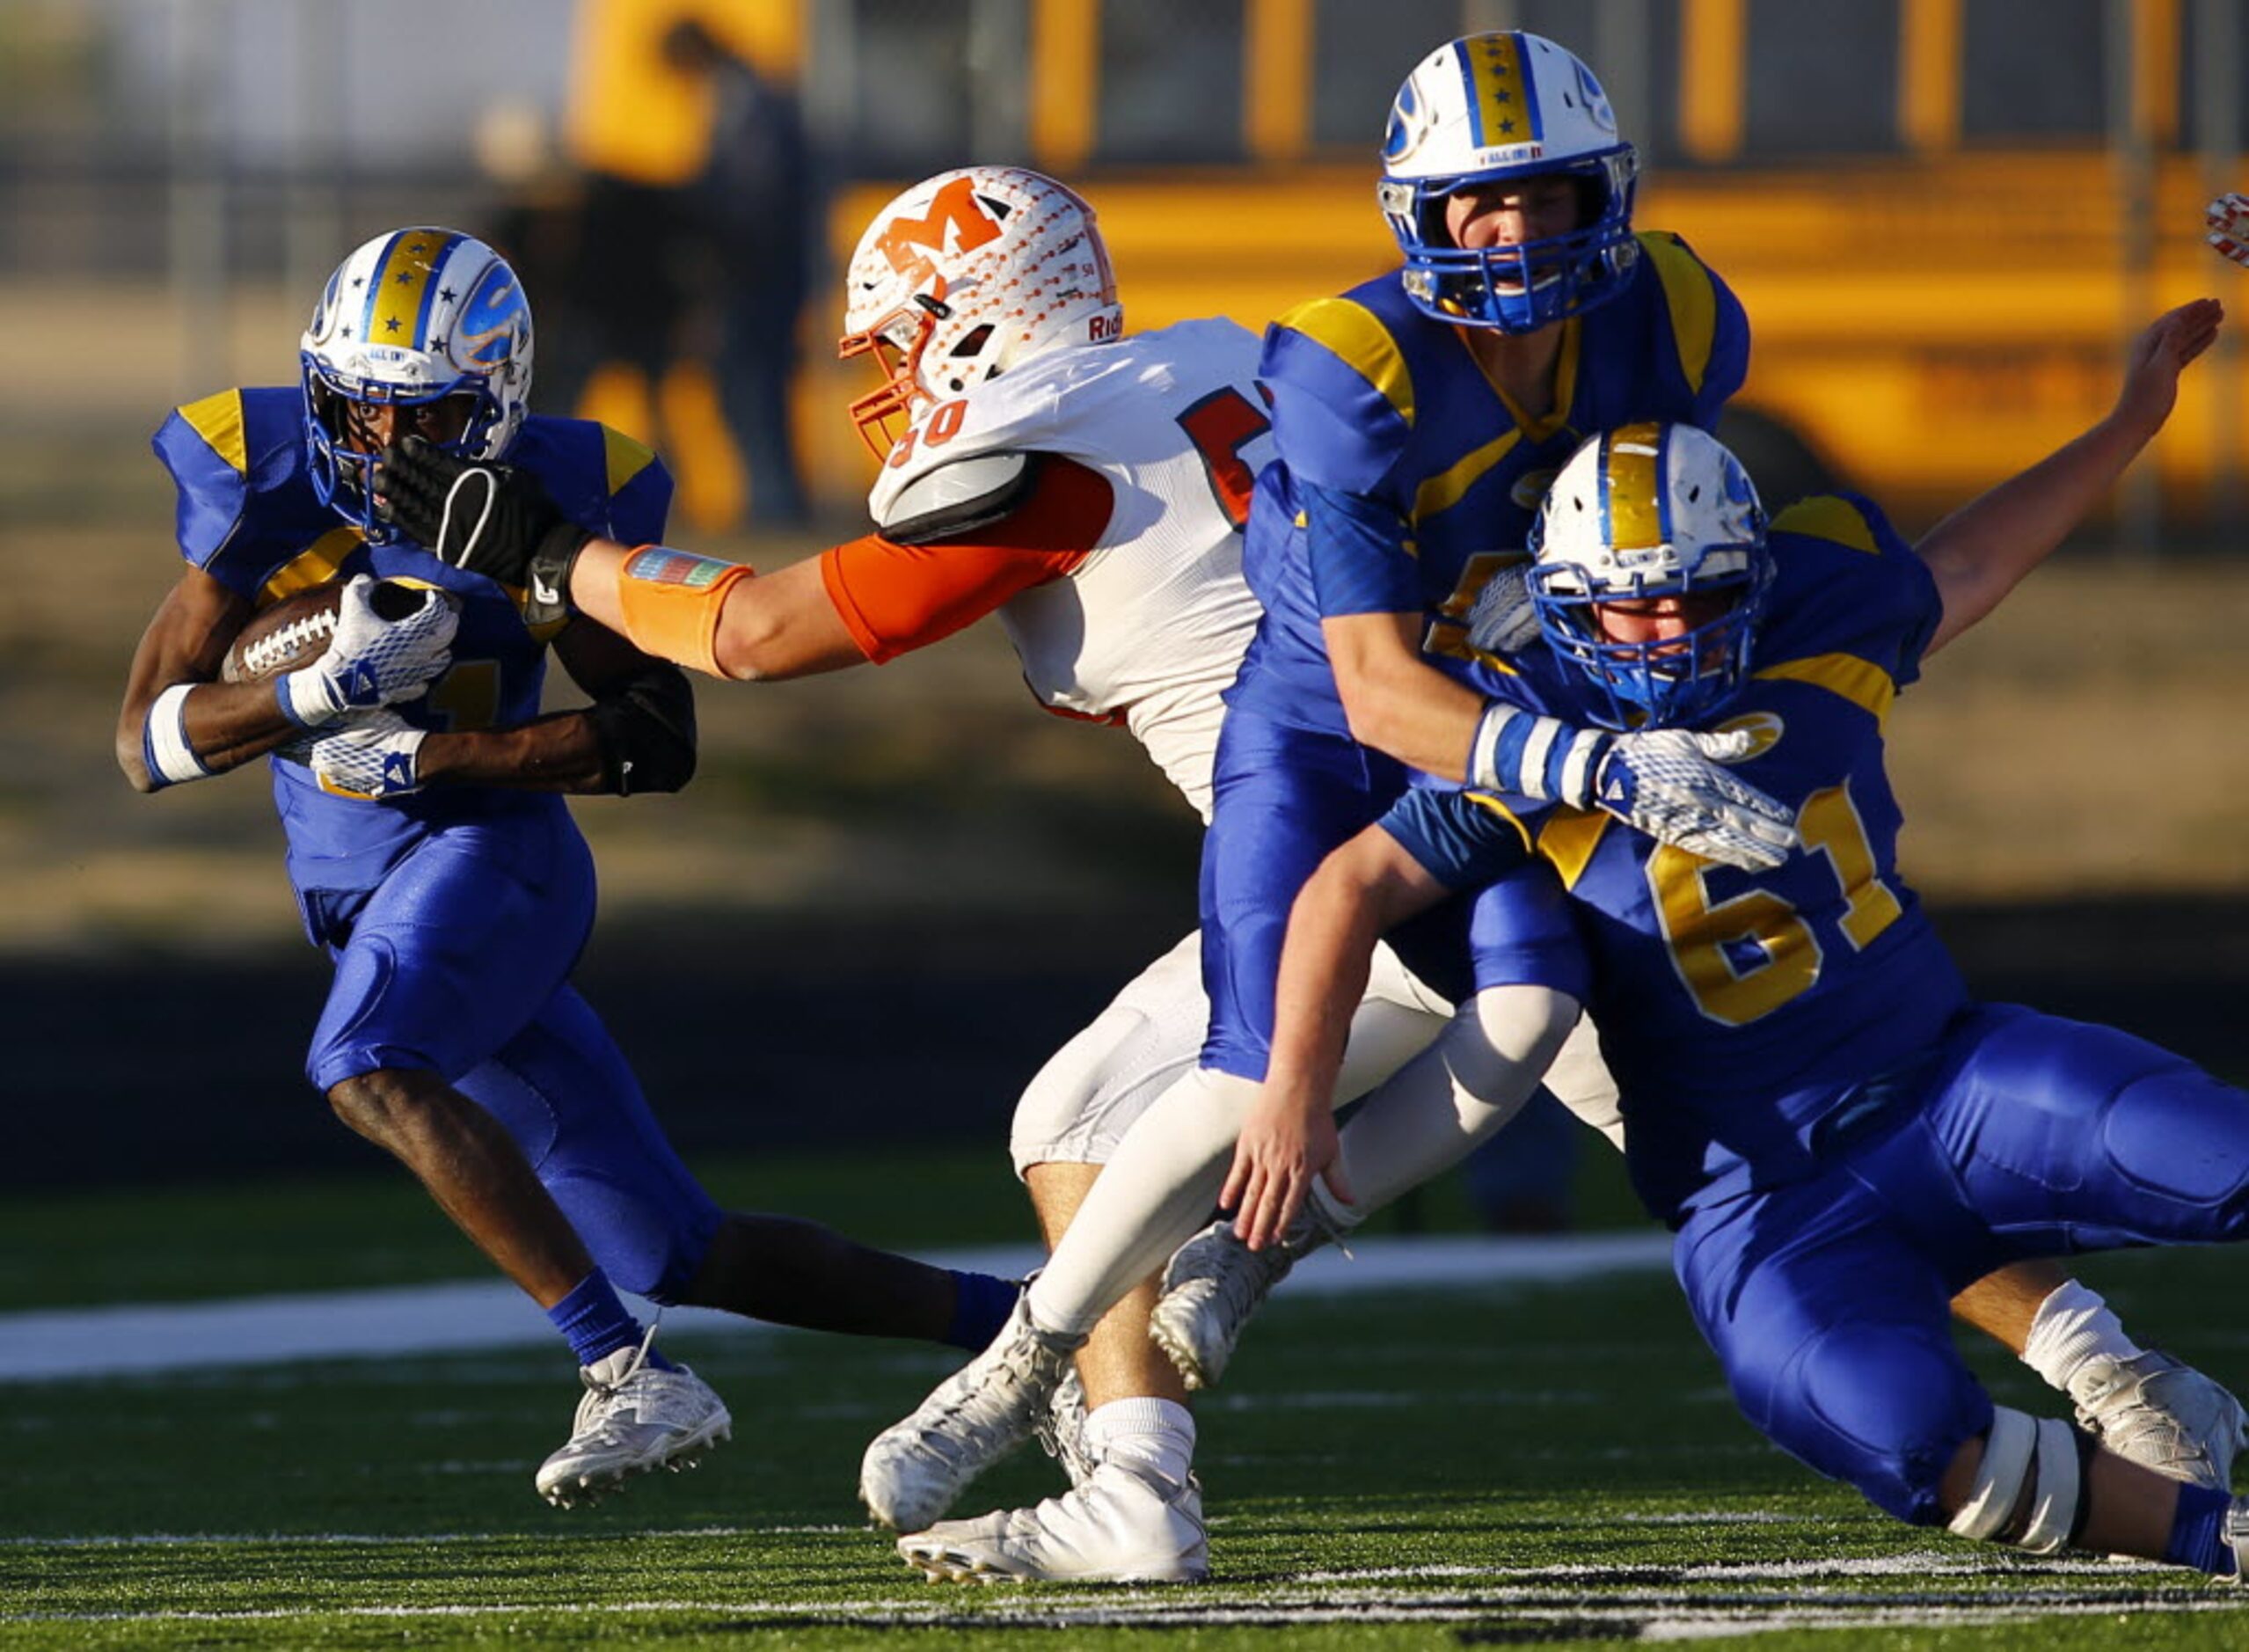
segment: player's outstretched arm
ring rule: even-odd
[[[2180,376],[2215,340],[2224,313],[2217,300],[2202,297],[2165,313],[2141,333],[2133,347],[2117,401],[2107,417],[2055,453],[1975,500],[1940,522],[1916,547],[1935,577],[1943,604],[1942,619],[1924,653],[1931,654],[1987,615],[2076,528],[2165,424],[2175,405]]]
[[[505,465],[471,463],[411,436],[384,452],[376,484],[387,517],[446,561],[525,592],[524,618],[534,625],[580,612],[651,654],[711,675],[739,680],[791,678],[866,662],[867,658],[826,591],[818,559],[808,559],[762,580],[748,566],[661,545],[630,546],[571,524],[530,473]]]
[[[1219,1203],[1236,1213],[1236,1233],[1254,1249],[1279,1242],[1300,1212],[1316,1178],[1345,1203],[1356,1202],[1339,1162],[1333,1093],[1351,1017],[1365,990],[1374,946],[1386,930],[1443,899],[1447,892],[1387,831],[1370,827],[1332,853],[1300,892],[1291,911],[1279,974],[1274,1036],[1267,1076],[1245,1121]]]

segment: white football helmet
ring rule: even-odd
[[[388,232],[361,245],[332,274],[300,343],[311,480],[318,497],[379,545],[397,538],[396,529],[376,519],[365,477],[373,457],[354,446],[348,429],[352,406],[423,406],[457,396],[467,399],[464,433],[441,444],[446,451],[476,461],[503,457],[527,418],[533,364],[533,328],[528,301],[515,271],[491,246],[470,236],[443,228],[418,227]]]
[[[952,397],[1041,351],[1113,341],[1122,335],[1122,315],[1111,265],[1092,206],[1069,188],[1041,174],[1015,167],[978,166],[941,173],[908,189],[876,213],[850,260],[843,357],[877,352],[888,375],[882,388],[851,403],[851,417],[879,458],[892,446],[887,420],[922,400]]]
[[[1621,428],[1582,443],[1555,478],[1530,534],[1531,593],[1544,638],[1560,658],[1583,671],[1598,691],[1595,715],[1610,727],[1690,724],[1716,710],[1747,681],[1753,629],[1773,572],[1763,511],[1749,475],[1730,450],[1698,427],[1647,422]],[[1723,609],[1704,617],[1702,603],[1687,610],[1697,624],[1674,636],[1639,643],[1611,640],[1597,610],[1603,603],[1664,597],[1721,598]]]
[[[1512,31],[1467,35],[1438,49],[1412,71],[1393,100],[1383,150],[1384,175],[1376,188],[1381,208],[1406,257],[1405,288],[1416,306],[1438,320],[1526,333],[1593,307],[1622,291],[1639,253],[1630,225],[1638,162],[1633,147],[1621,139],[1610,105],[1589,68],[1567,49],[1537,34]],[[1445,199],[1461,187],[1565,174],[1577,181],[1582,208],[1577,230],[1512,246],[1471,251],[1456,246],[1443,223]]]

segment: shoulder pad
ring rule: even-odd
[[[972,456],[926,471],[910,479],[886,502],[884,517],[876,524],[884,537],[900,544],[916,545],[958,536],[997,521],[1011,514],[1030,493],[1037,472],[1037,454],[997,450]]]
[[[1771,520],[1771,532],[1791,533],[1825,540],[1847,548],[1878,555],[1903,545],[1881,510],[1863,495],[1849,493],[1824,493],[1804,498],[1785,508]]]

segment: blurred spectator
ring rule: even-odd
[[[581,0],[568,121],[568,150],[583,174],[582,222],[570,303],[581,315],[596,362],[570,390],[580,409],[661,446],[679,477],[681,508],[703,530],[731,527],[742,515],[741,458],[748,458],[750,514],[763,524],[800,523],[806,510],[787,411],[797,325],[819,232],[801,121],[785,82],[794,65],[796,7],[772,0]]]

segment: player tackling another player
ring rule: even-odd
[[[578,607],[655,652],[721,676],[777,678],[894,657],[997,611],[1050,709],[1125,723],[1207,814],[1219,689],[1234,676],[1257,610],[1239,581],[1235,527],[1270,444],[1268,395],[1252,381],[1245,334],[1216,323],[1127,338],[1090,208],[1049,179],[983,167],[928,179],[875,215],[849,274],[846,352],[881,357],[884,385],[853,408],[886,464],[871,500],[878,531],[771,575],[561,521],[532,480],[405,444],[386,457],[382,484],[399,517],[449,558],[527,588],[550,617]],[[1469,505],[1440,529],[1442,589],[1403,589],[1362,568],[1339,615],[1320,613],[1289,513],[1274,518],[1260,596],[1283,612],[1261,704],[1284,746],[1305,732],[1340,737],[1326,623],[1360,610],[1419,645],[1426,608],[1448,654],[1520,645],[1488,546],[1520,544],[1541,486],[1585,429],[1638,416],[1710,417],[1738,378],[1746,333],[1725,289],[1673,238],[1630,233],[1630,164],[1588,71],[1550,42],[1510,34],[1456,41],[1395,110],[1384,203],[1409,250],[1408,276],[1300,311],[1279,346],[1307,433],[1305,489],[1352,477],[1351,444],[1410,439],[1415,417],[1487,462],[1441,456],[1399,515]],[[1030,1510],[944,1527],[901,1547],[931,1571],[1110,1578],[1199,1576],[1206,1561],[1184,1393],[1144,1337],[1146,1275],[1178,1230],[1125,1217],[1126,1247],[1094,1249],[1092,1267],[1124,1293],[1077,1356],[1093,1407],[1073,1491]],[[1208,1006],[1195,988],[1190,941],[1150,969],[1040,1076],[1019,1112],[1014,1151],[1050,1241],[1069,1224],[1124,1126],[1194,1062]],[[2239,1426],[2231,1399],[2195,1374],[2132,1345],[2095,1297],[2045,1269],[2014,1268],[1982,1321],[2079,1400],[2089,1423],[2183,1475],[2222,1476]],[[1041,1329],[1036,1296],[1010,1337],[877,1444],[864,1488],[879,1516],[918,1525],[1044,1418],[1077,1334]],[[1424,1071],[1420,1118],[1394,1102],[1343,1132],[1344,1150],[1376,1120],[1347,1220],[1454,1159],[1511,1113],[1538,1064],[1484,1060],[1486,1096],[1452,1082],[1488,1029],[1470,1027],[1444,1076]],[[1795,828],[1709,755],[1739,755],[1740,741],[1682,739],[1625,815],[1754,867],[1778,860]],[[1539,164],[1447,165],[1446,150],[1527,64],[1543,64],[1555,108]],[[1348,1056],[1372,1078],[1435,1037],[1448,1006],[1400,969],[1355,1012]],[[1154,1185],[1195,1223],[1221,1177],[1233,1130],[1225,1124],[1205,1183],[1160,1164]],[[1269,977],[1291,888],[1260,886],[1232,914],[1259,925]],[[1614,757],[1600,733],[1535,723],[1538,749]],[[1217,1358],[1279,1269],[1260,1262],[1254,1289],[1235,1294]],[[1615,1095],[1593,1059],[1574,1085],[1588,1113]],[[1529,737],[1483,757],[1539,782]],[[1556,794],[1589,803],[1591,762],[1553,777]],[[1347,544],[1356,512],[1343,486],[1320,508]],[[1486,709],[1470,694],[1461,747]],[[1392,762],[1336,738],[1354,763]],[[1360,805],[1371,820],[1397,788]],[[1479,88],[1473,111],[1448,88]]]
[[[2249,1553],[2249,1499],[2158,1475],[2062,1422],[1995,1405],[1953,1349],[1943,1300],[1962,1283],[2027,1254],[2249,1238],[2249,1096],[2126,1034],[1970,999],[1894,863],[1900,815],[1885,778],[1880,733],[1891,701],[1931,655],[1987,615],[2072,529],[2169,417],[2180,373],[2217,335],[2220,306],[2202,298],[2161,317],[2138,340],[2114,411],[2080,438],[1906,545],[1870,501],[1846,496],[1804,501],[1768,528],[1753,486],[1732,455],[1698,430],[1656,422],[1626,427],[1588,441],[1550,490],[1533,542],[1532,599],[1544,643],[1486,682],[1499,703],[1544,713],[1750,733],[1748,775],[1795,808],[1808,852],[1762,874],[1727,873],[1522,797],[1438,786],[1419,789],[1321,866],[1291,916],[1273,1071],[1242,1151],[1282,1173],[1246,1181],[1239,1222],[1252,1246],[1275,1238],[1319,1163],[1295,1151],[1303,1116],[1324,1115],[1338,1055],[1329,1018],[1352,998],[1373,937],[1451,892],[1494,881],[1559,884],[1580,912],[1550,940],[1592,954],[1593,1004],[1625,1099],[1628,1160],[1644,1202],[1678,1231],[1675,1265],[1691,1308],[1748,1417],[1788,1451],[1902,1518],[2047,1554],[2068,1547],[2139,1556],[2233,1576]]]
[[[377,515],[367,473],[381,448],[410,431],[451,453],[522,465],[585,528],[639,539],[661,536],[671,485],[648,450],[596,424],[531,416],[532,318],[515,273],[488,245],[453,230],[418,227],[375,237],[336,269],[303,335],[301,386],[230,390],[179,409],[156,435],[156,450],[178,485],[177,544],[188,566],[154,617],[133,661],[118,733],[118,760],[142,792],[205,778],[272,752],[274,793],[308,935],[334,960],[334,977],[306,1067],[344,1122],[398,1158],[495,1264],[544,1308],[579,1359],[585,1392],[569,1441],[538,1469],[537,1489],[557,1504],[591,1499],[635,1473],[689,1463],[730,1430],[727,1409],[702,1379],[663,1357],[617,1290],[819,1328],[982,1344],[1009,1310],[1013,1285],[865,1249],[810,1223],[721,1211],[673,1154],[617,1048],[568,979],[595,914],[593,864],[561,795],[674,791],[692,774],[697,748],[691,694],[683,673],[594,623],[529,613],[520,593],[441,561]],[[330,645],[310,664],[263,682],[216,682],[229,645],[255,613],[293,591],[347,579]],[[594,702],[582,710],[541,715],[541,685],[549,646]],[[402,618],[377,611],[378,577],[422,592]]]

